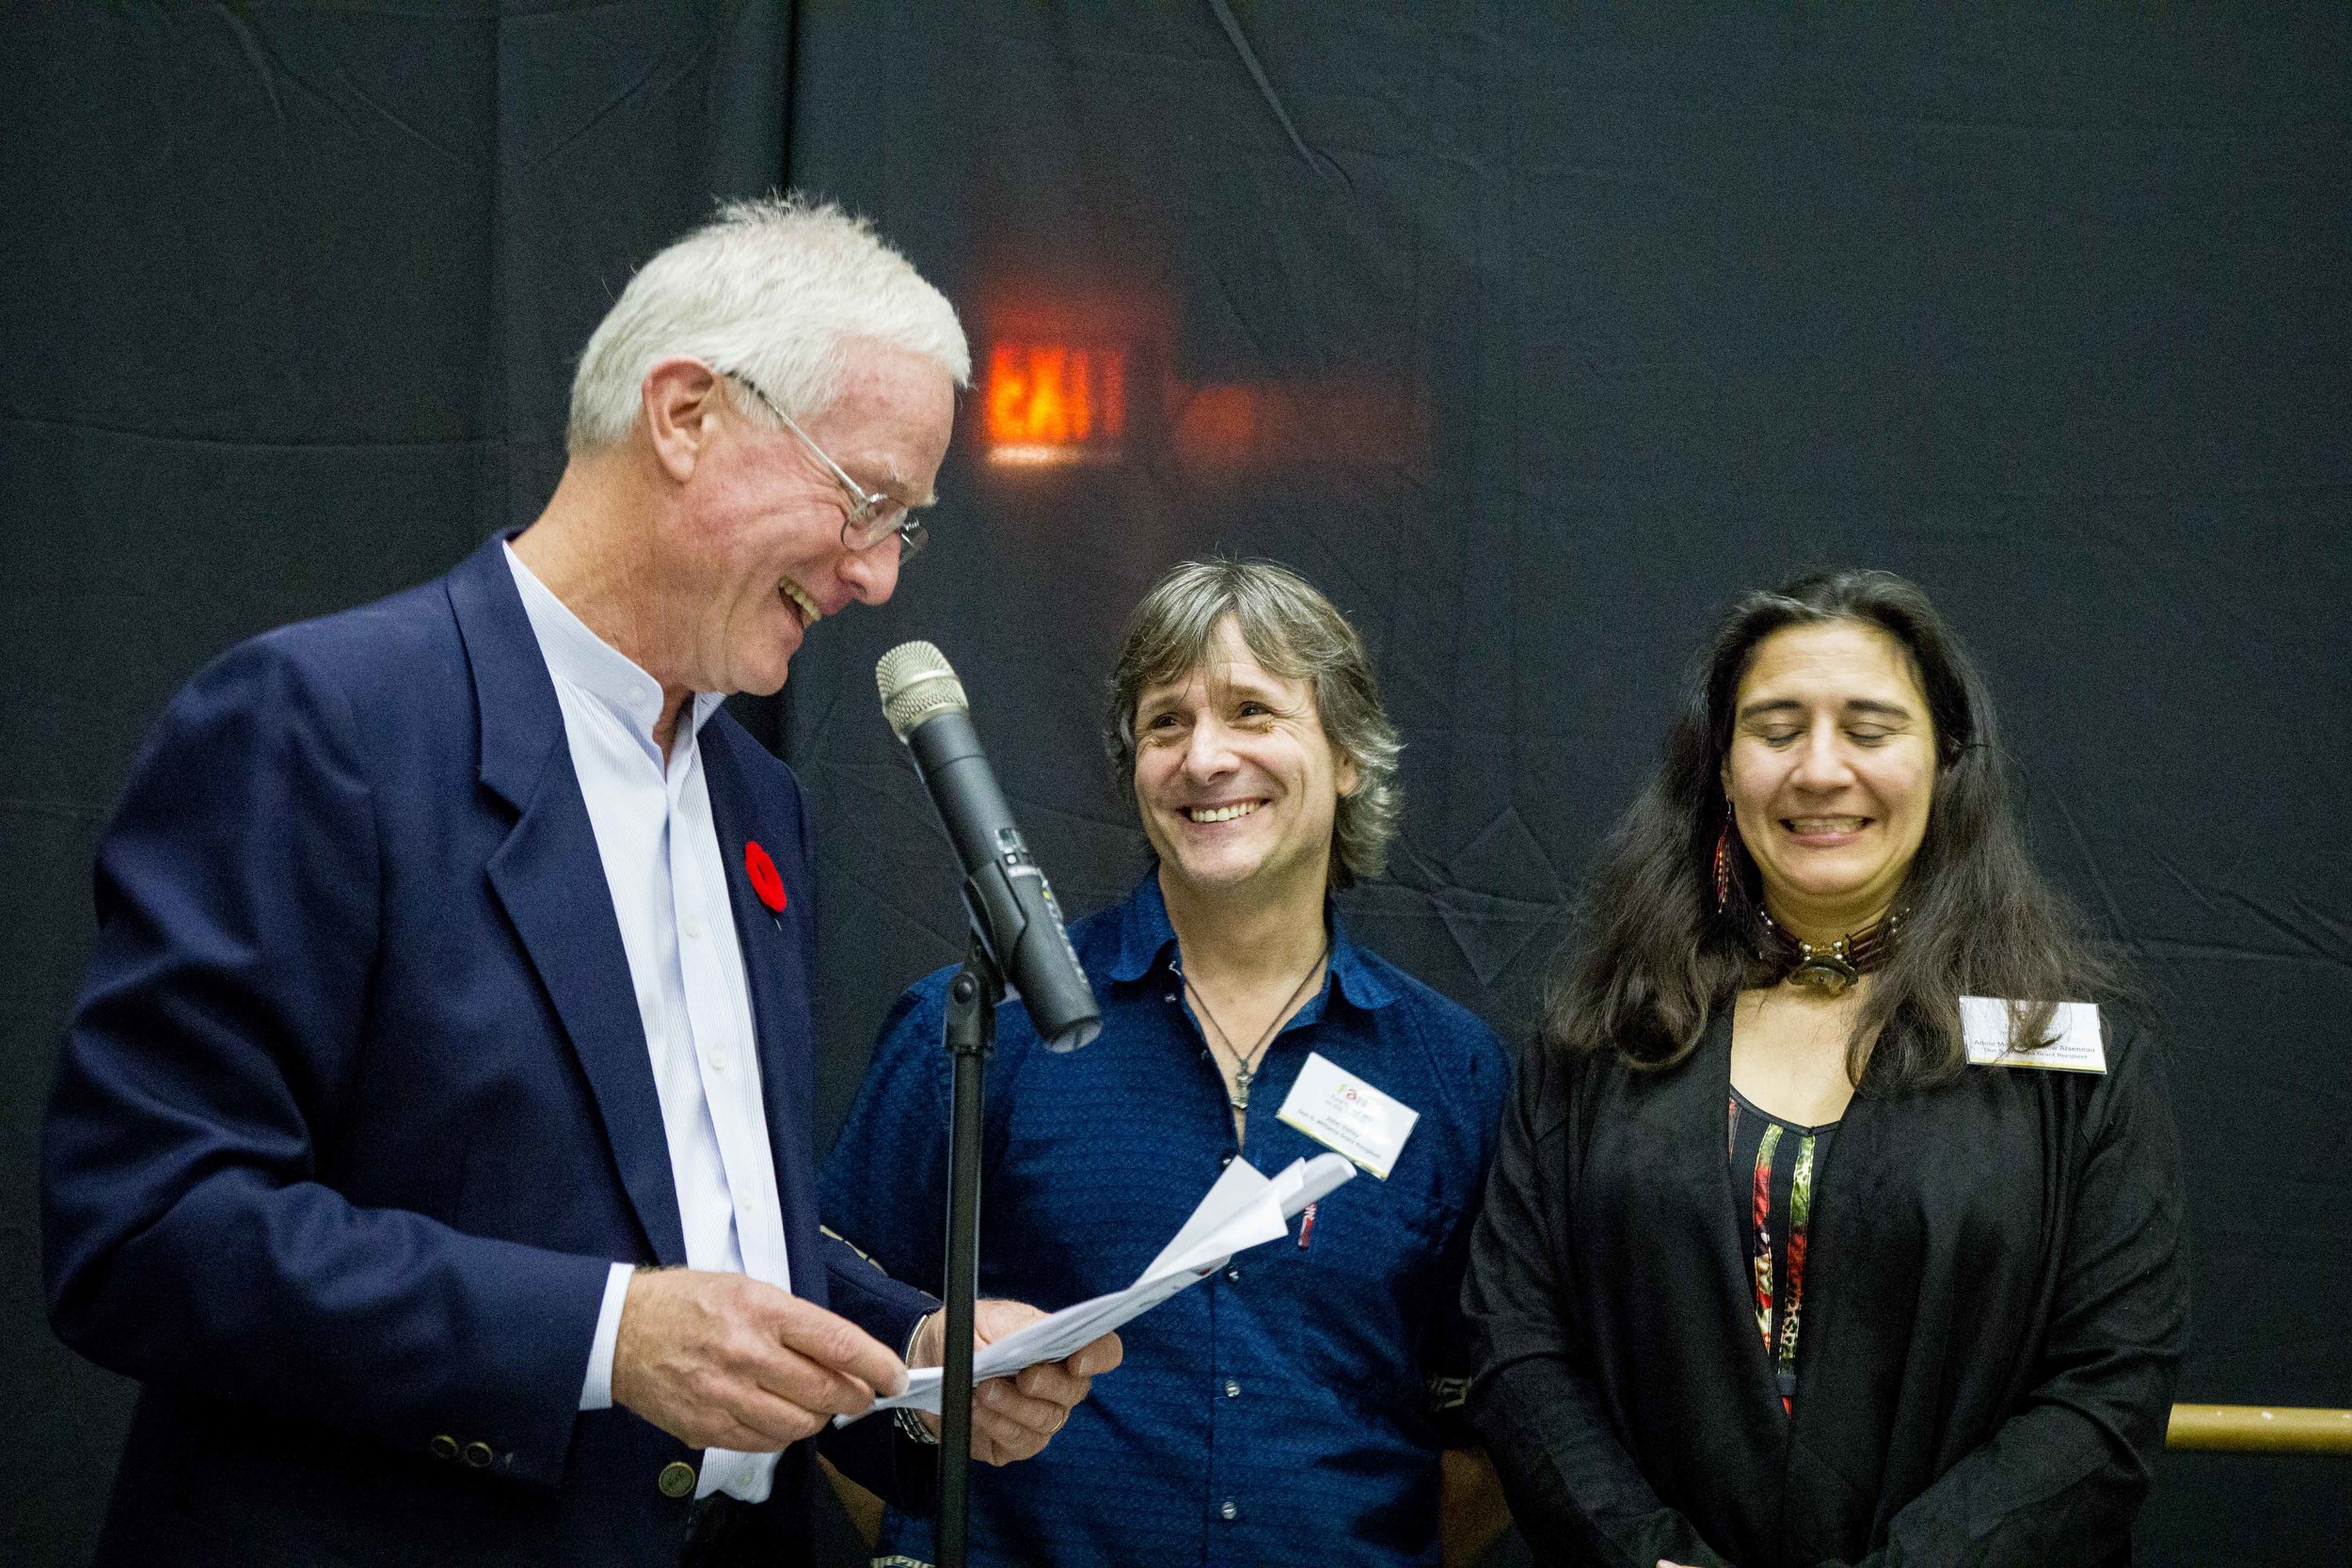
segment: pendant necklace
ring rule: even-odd
[[[1231,1037],[1211,1012],[1200,991],[1193,984],[1188,974],[1184,974],[1184,986],[1228,1055],[1233,1056],[1235,1068],[1232,1083],[1227,1093],[1228,1103],[1235,1113],[1246,1114],[1258,1060],[1329,957],[1329,942],[1301,977],[1286,1002],[1277,1009],[1270,1024],[1247,1054],[1235,1051]]]
[[[1893,911],[1862,929],[1816,946],[1793,936],[1759,909],[1765,937],[1758,948],[1758,958],[1785,966],[1784,979],[1796,986],[1834,996],[1841,994],[1858,979],[1883,966],[1899,936],[1905,911]]]

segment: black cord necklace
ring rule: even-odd
[[[1215,1017],[1199,989],[1194,985],[1188,974],[1179,971],[1184,987],[1227,1053],[1234,1058],[1234,1075],[1227,1098],[1233,1112],[1246,1114],[1257,1061],[1327,960],[1330,950],[1327,937],[1326,946],[1303,974],[1286,1002],[1275,1012],[1272,1022],[1246,1056],[1234,1048],[1232,1037]]]
[[[1844,993],[1858,978],[1883,966],[1890,954],[1905,913],[1893,911],[1874,923],[1823,944],[1808,943],[1784,929],[1760,907],[1757,911],[1764,929],[1757,950],[1759,960],[1782,967],[1782,980],[1833,996]]]

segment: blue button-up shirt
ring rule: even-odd
[[[1154,875],[1126,901],[1071,928],[1104,1013],[1102,1037],[1078,1053],[1049,1053],[1017,1003],[1000,1007],[985,1127],[980,1292],[1057,1307],[1127,1285],[1174,1233],[1228,1161],[1244,1154],[1269,1175],[1323,1147],[1275,1117],[1311,1051],[1422,1113],[1386,1181],[1362,1173],[1318,1204],[1311,1230],[1263,1245],[1121,1330],[1126,1354],[1038,1459],[972,1477],[972,1560],[1075,1564],[1436,1563],[1439,1449],[1467,1441],[1450,1421],[1463,1381],[1454,1308],[1470,1229],[1509,1078],[1507,1056],[1491,1032],[1470,1013],[1349,942],[1334,913],[1327,980],[1266,1049],[1252,1085],[1246,1151],[1237,1142],[1222,1080],[1184,998],[1177,942]],[[826,1221],[901,1280],[941,1288],[950,1065],[942,1044],[947,969],[910,990],[889,1016],[853,1112],[822,1174]],[[933,1562],[930,1522],[888,1515],[877,1561]]]

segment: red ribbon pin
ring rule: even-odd
[[[772,915],[780,914],[787,906],[787,893],[772,858],[755,839],[747,842],[744,853],[745,868],[755,894]]]

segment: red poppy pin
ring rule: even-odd
[[[779,915],[787,906],[788,902],[785,887],[771,856],[755,841],[747,841],[744,853],[745,868],[755,894],[773,916]]]

